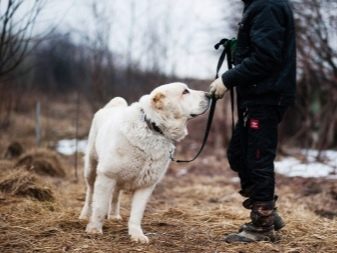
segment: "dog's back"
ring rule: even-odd
[[[111,110],[113,110],[117,108],[124,108],[128,106],[128,105],[125,99],[120,97],[116,97],[112,99],[111,99],[105,106],[95,113],[91,126],[88,139],[88,145],[86,155],[86,157],[96,155],[95,153],[94,146],[94,142],[96,138],[99,127],[102,126],[103,122],[107,120],[106,114],[111,114]]]
[[[121,107],[127,107],[128,105],[125,99],[121,97],[116,97],[112,99],[104,106],[104,108]]]

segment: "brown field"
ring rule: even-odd
[[[203,156],[193,163],[180,165],[172,164],[166,177],[157,187],[148,204],[143,221],[144,232],[149,236],[150,244],[144,245],[134,243],[129,240],[127,232],[127,221],[129,213],[130,196],[127,192],[123,196],[121,213],[124,221],[106,221],[103,235],[87,235],[84,231],[86,222],[77,219],[84,200],[84,186],[81,174],[77,183],[74,177],[73,157],[63,157],[55,158],[53,152],[44,150],[46,159],[50,170],[55,169],[59,174],[52,173],[48,175],[42,167],[38,169],[29,163],[29,166],[18,162],[27,154],[34,157],[36,151],[31,151],[34,147],[34,111],[28,110],[14,115],[11,127],[1,132],[0,153],[4,154],[8,145],[14,141],[21,142],[26,152],[20,157],[12,160],[0,160],[0,252],[169,252],[280,252],[295,253],[320,252],[325,253],[336,252],[337,244],[337,185],[336,181],[278,177],[277,190],[280,196],[279,209],[288,224],[279,234],[279,242],[272,243],[236,244],[232,245],[224,243],[222,239],[225,234],[236,231],[240,225],[248,220],[249,212],[241,206],[242,199],[238,193],[239,186],[224,157],[224,150],[207,149]],[[42,110],[43,147],[53,149],[56,140],[65,137],[74,138],[74,105],[68,97],[48,103],[48,110]],[[187,146],[198,146],[197,137],[202,133],[201,119],[195,123],[191,136],[178,149],[179,157],[191,156],[193,151],[187,150]],[[88,105],[82,103],[79,136],[85,136],[89,127],[91,115]],[[216,141],[213,134],[210,141],[212,146]],[[38,165],[45,166],[40,160]]]

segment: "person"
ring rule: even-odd
[[[284,226],[284,222],[278,213],[275,204],[277,197],[275,193],[274,162],[277,145],[277,128],[288,106],[294,103],[296,86],[296,50],[295,33],[293,13],[288,0],[243,0],[244,4],[243,16],[239,26],[237,41],[234,57],[234,63],[235,67],[227,71],[210,84],[210,93],[217,98],[222,98],[226,90],[235,87],[237,93],[238,115],[238,121],[235,127],[227,152],[228,159],[231,169],[238,173],[241,186],[240,194],[247,199],[243,203],[244,207],[251,210],[251,222],[242,225],[237,233],[230,234],[224,238],[227,243],[240,242],[271,241],[275,240],[275,230],[279,230]]]

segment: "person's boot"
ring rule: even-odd
[[[275,231],[279,231],[281,229],[285,226],[285,223],[282,218],[279,214],[277,208],[275,207],[273,211],[274,215],[274,229]]]
[[[285,224],[282,218],[279,214],[276,206],[276,202],[278,198],[278,197],[276,194],[274,197],[274,207],[273,211],[274,219],[274,229],[275,231],[279,231],[281,229],[285,226]],[[253,205],[253,201],[251,199],[247,199],[241,204],[247,209],[252,209]],[[240,227],[239,232],[241,232],[243,228],[247,225],[251,225],[251,222],[245,224]]]
[[[253,203],[253,205],[250,217],[251,217],[251,223],[245,224],[239,232],[231,234],[225,237],[225,241],[229,243],[241,242],[244,243],[254,242],[261,241],[275,241],[274,226],[274,204],[273,200],[268,202],[257,202]]]

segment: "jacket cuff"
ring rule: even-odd
[[[231,71],[229,71],[231,70],[227,71],[221,76],[222,80],[222,81],[228,90],[229,89],[231,88],[236,85],[234,84]]]

